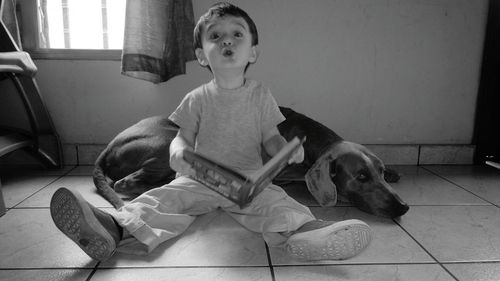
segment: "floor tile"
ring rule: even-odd
[[[232,281],[236,280],[241,281],[270,281],[272,280],[269,268],[263,267],[246,268],[234,267],[224,268],[173,268],[121,269],[98,269],[90,281],[120,281],[124,280],[131,281],[141,281],[146,280],[145,276],[147,276],[147,280],[162,280],[205,281]]]
[[[20,270],[0,270],[0,280],[5,281],[44,281],[48,280],[53,281],[85,281],[92,271],[88,269],[52,269]]]
[[[75,166],[69,165],[61,168],[53,169],[49,169],[42,167],[20,167],[10,166],[0,167],[0,177],[9,176],[61,176],[66,174],[70,171],[75,168]]]
[[[373,235],[371,243],[366,250],[359,255],[349,260],[337,261],[324,261],[314,262],[300,261],[292,259],[280,248],[270,248],[270,253],[273,266],[276,265],[321,264],[338,264],[361,263],[429,263],[434,262],[432,258],[394,222],[392,220],[378,217],[364,213],[352,207],[335,207],[331,208],[310,208],[318,219],[338,221],[348,219],[359,219],[367,223],[373,229]]]
[[[454,279],[444,270],[438,264],[427,264],[405,265],[340,265],[318,266],[274,267],[276,281],[307,281],[311,280],[320,281],[328,281],[332,280],[341,281],[363,280],[378,281],[396,280],[415,281],[429,280],[440,281],[453,281]]]
[[[399,170],[402,175],[399,182],[390,184],[393,188],[407,204],[412,205],[489,205],[489,203],[461,188],[420,167],[414,166],[410,166],[406,167],[400,167]]]
[[[500,205],[500,170],[487,166],[426,166],[425,168],[439,175],[473,193],[484,199],[497,205]]]
[[[153,266],[267,266],[268,264],[265,243],[260,234],[248,231],[235,221],[227,214],[221,211],[217,211],[198,217],[194,222],[183,234],[178,237],[163,243],[151,253],[147,256],[140,256],[128,255],[120,253],[115,254],[110,260],[104,262],[99,266],[106,267],[130,267]]]
[[[93,174],[94,166],[92,165],[84,165],[82,166],[78,166],[69,173],[68,175],[76,176],[81,175],[86,175],[90,176]]]
[[[413,206],[407,214],[402,219],[400,223],[410,234],[440,262],[457,261],[500,261],[500,208],[493,206]]]
[[[494,175],[498,175],[500,172],[499,170],[487,165],[423,165],[422,168],[429,170],[436,173],[440,175],[457,175],[470,176],[474,177],[475,176]]]
[[[44,188],[46,186],[55,181],[59,177],[55,176],[13,176],[11,177],[6,177],[1,179],[2,189],[3,195],[5,202],[7,208],[11,208],[17,205],[30,196]]]
[[[332,208],[320,208],[303,183],[282,185],[287,192],[298,201],[309,206],[318,218],[333,220],[356,218],[366,222],[373,228],[373,240],[367,249],[357,257],[344,261],[303,262],[290,259],[281,249],[269,248],[276,280],[452,280],[470,281],[500,280],[500,175],[500,171],[487,166],[398,166],[390,166],[402,175],[400,181],[391,185],[411,207],[409,212],[395,221],[370,215],[344,203]],[[0,280],[87,280],[97,263],[93,261],[76,245],[61,233],[52,222],[48,208],[52,194],[61,186],[77,190],[93,204],[110,212],[116,212],[96,191],[91,177],[93,166],[88,165],[52,171],[13,170],[7,173],[4,168],[0,171],[8,212],[0,220]],[[221,210],[197,218],[184,234],[161,245],[148,256],[135,256],[118,253],[110,260],[101,264],[90,280],[144,280],[145,275],[154,280],[166,280],[170,277],[181,280],[272,280],[265,244],[260,234],[248,231]],[[445,264],[438,265],[436,260]]]
[[[500,263],[460,263],[458,264],[444,264],[445,267],[456,277],[460,280],[489,281],[496,281],[500,280]]]
[[[78,191],[88,202],[97,207],[112,207],[112,205],[107,201],[98,193],[94,184],[91,176],[66,176],[52,183],[36,194],[18,206],[19,207],[49,207],[51,198],[55,191],[61,187],[65,187],[69,189]]]
[[[13,209],[0,219],[0,268],[69,268],[91,268],[95,266],[96,262],[92,261],[79,247],[61,233],[53,223],[48,209]]]

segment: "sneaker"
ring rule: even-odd
[[[335,223],[323,221],[312,221],[312,229],[295,233],[289,237],[285,245],[285,249],[289,255],[297,259],[304,260],[341,260],[350,258],[355,256],[364,250],[369,244],[371,240],[371,229],[367,224],[359,220],[347,220]]]
[[[98,209],[87,202],[83,198],[78,192],[64,188],[60,188],[54,194],[51,200],[50,207],[51,216],[56,226],[69,238],[73,241],[88,255],[92,258],[99,261],[103,261],[112,256],[121,237],[119,229],[111,215]]]

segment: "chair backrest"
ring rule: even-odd
[[[53,125],[44,103],[38,86],[34,78],[27,76],[18,74],[8,73],[7,75],[12,81],[25,107],[27,116],[29,120],[31,131],[36,135],[50,133],[53,131]],[[0,52],[15,51],[19,50],[19,49],[6,27],[4,23],[0,19]]]
[[[0,79],[7,78],[12,82],[8,85],[2,81],[0,92],[0,98],[4,97],[8,95],[11,100],[16,97],[20,99],[24,107],[25,114],[28,120],[29,128],[20,127],[16,128],[15,124],[9,125],[9,129],[14,129],[21,133],[28,134],[33,138],[35,145],[34,149],[47,156],[53,160],[49,161],[60,165],[61,161],[61,146],[60,141],[45,105],[35,78],[21,74],[11,73],[0,73]],[[20,49],[15,42],[4,23],[0,20],[0,52],[6,52],[19,51]],[[15,116],[10,116],[11,120],[18,120],[22,119]],[[8,116],[3,116],[0,112],[0,118],[10,119]],[[0,125],[5,126],[5,123]]]

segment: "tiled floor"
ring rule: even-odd
[[[141,257],[119,254],[104,263],[94,262],[57,230],[51,220],[48,208],[51,195],[58,188],[63,186],[79,190],[92,204],[112,212],[110,205],[95,192],[90,174],[92,167],[69,167],[61,171],[39,172],[1,172],[4,195],[8,211],[0,220],[0,280],[184,280],[381,280],[500,280],[500,171],[489,167],[469,166],[395,166],[403,175],[399,183],[393,184],[394,189],[411,205],[410,211],[400,219],[394,220],[372,216],[346,205],[326,209],[318,207],[301,185],[287,190],[302,202],[307,203],[319,218],[334,220],[358,218],[370,224],[374,232],[373,241],[366,251],[354,258],[346,261],[301,262],[288,258],[280,249],[268,248],[259,234],[247,231],[222,212],[216,212],[199,217],[191,227],[180,237],[164,243],[149,256]]]

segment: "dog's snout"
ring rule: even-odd
[[[409,209],[409,205],[403,202],[398,202],[391,209],[392,211],[391,217],[396,218],[394,217],[399,217],[407,213]]]

